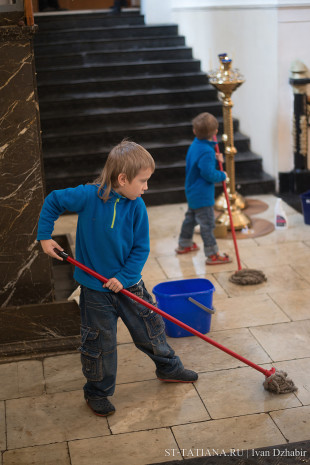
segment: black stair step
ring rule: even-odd
[[[62,165],[62,170],[59,170],[59,166],[51,166],[48,162],[44,165],[48,167],[46,179],[65,179],[68,177],[75,177],[81,179],[88,179],[87,183],[98,176],[103,168],[106,156],[102,156],[102,160],[97,157],[93,160],[86,156],[84,162],[74,163],[70,163],[72,159],[65,163],[65,159]],[[180,183],[184,185],[185,179],[185,171],[186,161],[185,159],[188,146],[186,146],[184,152],[180,154],[179,159],[173,162],[171,160],[161,161],[156,161],[156,170],[152,176],[150,185],[155,186],[174,184]],[[235,169],[237,182],[241,181],[250,177],[257,166],[261,167],[261,159],[249,151],[247,156],[235,157]]]
[[[74,152],[79,153],[83,152],[100,153],[113,145],[117,144],[125,138],[129,139],[146,146],[150,146],[152,140],[160,141],[163,145],[177,143],[181,141],[187,140],[189,146],[193,138],[192,127],[190,123],[180,123],[172,125],[164,124],[154,125],[150,125],[138,128],[119,128],[112,131],[104,132],[104,131],[85,134],[72,133],[60,136],[51,134],[43,134],[42,136],[44,157],[49,153],[55,153],[59,151],[64,155]],[[237,132],[235,135],[235,145],[238,152],[249,151],[249,138]],[[219,149],[223,151],[222,142]]]
[[[71,30],[45,32],[43,31],[38,33],[36,40],[40,42],[40,44],[47,43],[64,43],[75,40],[81,41],[94,40],[94,38],[98,40],[115,38],[122,38],[126,40],[129,34],[128,26],[124,26],[100,28],[87,28]],[[166,36],[176,36],[178,33],[178,25],[169,24],[170,25],[152,25],[130,26],[130,36],[133,37]]]
[[[47,31],[64,31],[70,29],[93,28],[97,29],[102,28],[121,26],[142,25],[144,24],[144,17],[135,11],[131,14],[124,14],[117,16],[111,16],[107,14],[108,11],[92,13],[86,15],[78,14],[57,14],[57,16],[49,15],[44,15],[34,14],[35,23],[39,26],[40,33]]]
[[[154,178],[156,171],[149,182],[149,189],[143,196],[146,205],[159,205],[164,203],[174,203],[185,202],[184,179],[182,179],[183,183],[180,183],[180,179],[176,177],[172,179],[168,177],[168,181],[166,184],[161,180],[157,180]],[[275,189],[275,182],[273,178],[265,173],[263,173],[255,179],[251,178],[238,178],[236,175],[236,191],[242,195],[246,196],[249,195],[273,193]],[[93,182],[96,176],[96,172],[93,177],[84,173],[77,175],[69,172],[66,173],[66,177],[54,179],[46,179],[47,192],[49,192],[53,189],[63,189],[69,187],[74,187],[80,184],[84,184],[88,182]],[[217,196],[221,194],[223,190],[222,186],[220,183],[215,186],[215,195]]]
[[[192,87],[188,86],[182,89],[159,89],[144,91],[146,90],[128,90],[125,92],[93,92],[72,94],[68,96],[61,95],[56,98],[50,98],[40,99],[40,105],[41,119],[47,117],[57,115],[61,112],[63,116],[68,112],[75,112],[75,114],[82,114],[91,113],[93,109],[124,108],[132,108],[140,106],[158,105],[183,104],[196,103],[204,101],[216,100],[216,90],[210,85]]]
[[[181,46],[169,48],[169,47],[119,51],[116,54],[115,51],[95,52],[85,52],[72,54],[50,55],[45,57],[41,56],[36,58],[36,66],[38,71],[43,68],[46,70],[60,66],[84,66],[115,63],[125,63],[144,61],[153,61],[187,59],[192,58],[192,48]]]
[[[104,140],[113,133],[122,134],[128,134],[128,137],[135,132],[141,133],[146,131],[151,133],[153,127],[156,131],[167,126],[181,128],[181,130],[190,128],[190,134],[192,134],[192,129],[191,120],[198,114],[208,110],[214,114],[221,112],[221,107],[218,102],[204,102],[203,104],[199,104],[175,106],[170,105],[169,108],[158,106],[137,108],[136,111],[130,109],[118,110],[109,109],[108,112],[85,117],[73,116],[72,117],[46,118],[41,120],[41,124],[43,136],[48,132],[49,138],[64,137],[89,137],[100,136]],[[219,123],[219,128],[222,133],[222,118],[218,115]],[[234,120],[234,129],[238,131],[238,120]],[[75,133],[78,126],[79,132]]]
[[[76,166],[89,168],[91,166],[102,167],[109,153],[112,149],[114,145],[105,145],[102,150],[94,151],[90,151],[86,148],[80,147],[75,150],[71,153],[65,152],[60,149],[56,151],[45,151],[44,156],[44,161],[45,165],[52,169],[59,168],[60,161],[66,166],[76,167]],[[164,144],[158,143],[145,143],[144,146],[151,154],[156,161],[156,167],[163,166],[174,163],[178,163],[185,160],[186,153],[193,139],[187,139],[179,140],[174,143],[169,143]],[[248,172],[248,174],[252,173],[261,166],[262,158],[250,151],[245,151],[236,153],[235,161],[238,173]],[[219,145],[221,152],[225,150],[219,136]],[[242,168],[244,166],[249,168]]]
[[[59,82],[56,83],[51,81],[46,83],[38,82],[38,89],[40,102],[45,99],[52,100],[56,97],[58,98],[70,98],[71,95],[103,92],[117,92],[137,90],[168,89],[179,89],[188,86],[192,87],[206,85],[208,84],[208,79],[205,73],[199,71],[194,73],[186,72],[179,74],[162,74],[147,76],[138,76],[110,78],[104,79],[75,80]]]
[[[160,36],[158,37],[128,38],[127,39],[109,40],[69,41],[64,43],[50,44],[40,44],[40,41],[36,45],[36,57],[40,57],[50,55],[59,55],[63,54],[64,50],[68,53],[76,53],[98,51],[107,51],[105,50],[113,51],[136,50],[143,48],[173,47],[180,46],[185,46],[185,40],[184,36]]]
[[[72,79],[95,79],[104,76],[107,78],[125,76],[127,77],[132,76],[136,77],[138,75],[143,76],[148,76],[156,74],[171,73],[177,74],[178,73],[200,71],[200,61],[193,59],[170,60],[141,62],[121,63],[83,67],[57,67],[46,69],[37,70],[38,79],[42,83],[54,81],[54,83]]]
[[[71,112],[58,117],[52,116],[41,118],[41,125],[43,132],[47,130],[61,135],[75,130],[78,125],[80,134],[86,134],[92,131],[104,131],[106,127],[110,131],[117,128],[121,125],[130,122],[131,126],[134,122],[137,127],[144,127],[147,120],[149,124],[160,124],[163,120],[167,124],[186,121],[190,122],[198,114],[207,111],[218,117],[222,114],[222,107],[220,102],[211,102],[205,101],[201,103],[177,105],[157,105],[142,107],[134,107],[122,109],[118,108],[97,109],[89,110],[85,115],[75,114]],[[124,130],[128,130],[127,126]]]

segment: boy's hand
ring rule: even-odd
[[[123,289],[123,285],[115,278],[111,278],[102,286],[105,288],[107,288],[111,290],[116,293]]]
[[[61,251],[65,250],[57,243],[57,242],[52,239],[47,239],[49,240],[40,240],[41,246],[44,252],[53,258],[63,261],[63,258],[56,254],[53,249],[55,248]]]
[[[224,158],[222,153],[216,153],[216,158],[219,162],[224,163]]]

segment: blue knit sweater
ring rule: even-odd
[[[78,214],[76,241],[76,259],[80,262],[107,278],[115,277],[121,282],[124,288],[134,285],[141,279],[141,273],[150,251],[149,242],[149,228],[146,208],[142,199],[130,200],[112,191],[110,198],[105,204],[97,195],[98,185],[81,185],[75,188],[53,191],[46,198],[42,208],[39,220],[37,240],[50,239],[54,228],[54,223],[61,214],[67,210]],[[93,290],[109,292],[109,290],[102,287],[103,283],[76,267],[74,275],[77,282]]]
[[[222,181],[226,179],[225,173],[218,170],[217,167],[217,162],[215,154],[215,142],[203,139],[195,138],[188,150],[186,158],[186,172],[185,191],[188,204],[190,209],[196,209],[214,205],[215,201],[215,188],[214,184]]]

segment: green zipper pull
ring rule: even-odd
[[[114,227],[114,226],[116,215],[116,206],[120,199],[118,198],[117,198],[114,205],[114,210],[112,222],[111,227],[112,230]]]

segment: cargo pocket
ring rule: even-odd
[[[82,370],[85,377],[90,381],[102,381],[103,377],[103,372],[101,352],[98,347],[99,330],[94,330],[88,327],[81,326],[81,346],[79,349],[81,356]]]
[[[162,317],[153,311],[147,310],[143,312],[139,315],[143,318],[147,329],[148,335],[151,339],[154,339],[158,337],[164,332],[165,328],[165,326]]]

